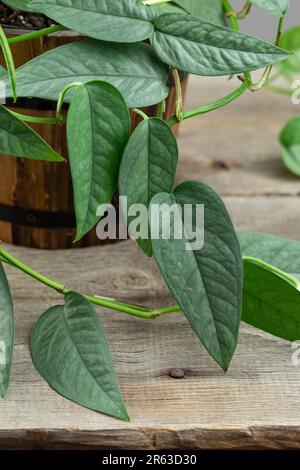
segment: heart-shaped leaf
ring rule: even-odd
[[[57,100],[61,91],[67,86],[74,82],[89,82],[95,80],[102,80],[110,83],[120,90],[130,108],[147,106],[158,103],[167,97],[168,89],[165,84],[168,77],[168,68],[158,60],[150,46],[144,43],[134,44],[112,44],[90,39],[72,43],[54,49],[32,60],[17,70],[18,97],[35,97],[53,100]],[[6,81],[7,91],[9,96],[9,81]]]
[[[203,20],[213,23],[217,25],[226,25],[224,11],[222,7],[222,2],[219,0],[174,0],[174,3],[179,6],[185,10],[190,14]]]
[[[300,277],[300,242],[296,240],[292,240],[275,236],[267,233],[247,232],[239,234],[239,238],[242,254],[244,256],[257,258],[287,273],[292,274],[295,278]]]
[[[155,21],[155,31],[153,39],[153,45],[157,54],[162,61],[175,68],[198,75],[211,76],[230,75],[258,69],[285,59],[289,57],[289,53],[268,43],[225,27],[214,25],[189,15],[173,14],[164,14]]]
[[[7,154],[18,157],[57,162],[64,161],[64,159],[59,155],[30,127],[16,117],[8,110],[4,107],[0,105],[0,151]]]
[[[140,124],[132,135],[126,147],[121,163],[119,179],[119,187],[120,195],[127,197],[127,203],[128,209],[135,204],[141,204],[148,209],[149,204],[154,195],[160,192],[171,192],[173,188],[176,171],[178,156],[178,149],[176,140],[170,126],[162,120],[157,118],[151,118],[144,121]],[[147,234],[147,238],[138,238],[137,241],[142,249],[148,256],[152,256],[151,242],[148,229]],[[130,223],[134,217],[128,216],[128,222]]]
[[[88,2],[80,0],[33,0],[32,3],[33,8],[43,13],[57,22],[69,28],[93,38],[108,41],[124,43],[142,41],[150,37],[153,32],[153,21],[155,17],[153,10],[145,7],[140,0],[93,0]]]
[[[40,316],[32,332],[32,355],[35,366],[40,374],[49,384],[56,391],[67,398],[87,408],[113,416],[126,421],[129,420],[119,389],[111,357],[102,326],[91,304],[79,294],[73,292],[67,295],[65,305],[52,307]]]
[[[109,83],[103,82],[91,82],[84,85],[79,86],[71,102],[67,120],[67,131],[69,154],[74,194],[75,208],[77,223],[77,230],[76,241],[80,240],[97,223],[101,216],[96,214],[98,206],[109,203],[116,189],[120,162],[122,154],[129,138],[130,130],[130,115],[125,101],[119,91]]]
[[[223,369],[227,370],[236,347],[241,314],[242,290],[243,275],[241,254],[238,241],[231,220],[221,199],[211,188],[198,182],[186,182],[179,186],[173,194],[160,193],[151,200],[151,229],[153,253],[163,276],[170,290],[187,317],[191,326],[209,353]],[[185,211],[189,211],[192,206],[194,210],[192,226],[195,233],[204,230],[204,247],[191,249],[187,244],[191,237],[186,227],[186,220],[182,231],[180,225]],[[197,204],[204,204],[204,227],[202,219],[197,220]],[[153,211],[160,207],[164,209],[163,217],[153,217]],[[173,211],[169,220],[165,211],[166,207],[172,207]],[[170,229],[170,237],[165,236]],[[178,237],[178,229],[183,236]]]
[[[10,375],[13,350],[14,330],[13,303],[5,272],[0,262],[0,397],[4,398],[6,395],[8,390]]]
[[[259,8],[265,11],[266,12],[278,17],[283,17],[281,16],[285,15],[288,10],[289,6],[289,0],[250,0],[250,2]]]
[[[291,341],[300,340],[300,283],[295,279],[287,279],[274,271],[271,266],[263,266],[260,261],[253,259],[244,259],[244,282],[243,307],[242,320],[262,330],[274,335]]]
[[[283,147],[283,161],[285,165],[290,171],[300,177],[300,116],[296,116],[296,117],[289,121],[286,125],[281,132],[280,137],[280,142]]]

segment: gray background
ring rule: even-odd
[[[240,22],[240,27],[243,32],[254,35],[266,40],[273,42],[276,29],[277,19],[265,13],[261,10],[256,7],[253,7],[250,15],[244,20]],[[288,29],[288,28],[298,24],[300,25],[300,0],[290,0],[290,8],[285,20],[284,29]],[[243,6],[245,4],[245,0],[232,0],[231,3],[236,10],[240,10]]]

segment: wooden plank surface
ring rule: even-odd
[[[122,390],[132,422],[127,424],[82,408],[58,395],[39,377],[31,362],[29,345],[32,326],[40,313],[50,306],[63,300],[60,296],[16,271],[7,269],[15,300],[16,329],[15,352],[10,392],[8,398],[0,403],[0,448],[33,448],[163,449],[170,448],[281,448],[300,447],[300,366],[293,365],[291,344],[247,326],[242,326],[238,348],[229,372],[225,375],[208,356],[192,332],[182,314],[175,314],[154,320],[143,320],[98,308],[106,330]],[[246,96],[229,108],[184,124],[181,137],[182,157],[179,179],[198,178],[211,184],[224,195],[226,204],[238,230],[261,230],[300,239],[299,181],[286,173],[279,160],[280,150],[275,139],[279,127],[296,111],[280,98],[261,93],[258,98]],[[62,282],[73,289],[117,297],[135,303],[157,306],[169,305],[173,303],[153,262],[145,258],[132,241],[111,246],[52,252],[9,247],[12,252],[41,272]],[[203,79],[191,82],[189,102],[205,102],[225,93],[230,84]],[[184,370],[184,379],[172,379],[174,369]],[[223,161],[228,167],[210,162]],[[264,127],[267,138],[262,137]]]
[[[182,123],[180,145],[182,157],[179,166],[180,179],[190,179],[201,178],[216,189],[221,194],[230,196],[277,195],[299,195],[299,178],[290,174],[281,163],[281,150],[278,140],[279,131],[287,121],[300,112],[300,106],[294,105],[288,97],[276,95],[270,92],[265,91],[257,93],[247,92],[237,100],[224,108]],[[188,108],[208,103],[225,95],[237,87],[237,80],[226,81],[222,78],[209,79],[198,77],[190,80],[189,90],[186,106]]]

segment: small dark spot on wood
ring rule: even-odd
[[[172,378],[177,379],[181,379],[185,377],[185,374],[183,370],[181,369],[172,369],[171,371],[170,369],[169,376]]]
[[[224,161],[220,160],[213,160],[211,163],[212,168],[215,169],[223,170],[228,171],[230,170],[230,166]]]

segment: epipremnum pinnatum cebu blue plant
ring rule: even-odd
[[[189,236],[186,232],[181,240],[171,236],[165,240],[161,226],[156,227],[158,238],[137,240],[146,255],[154,257],[166,283],[177,302],[175,306],[152,309],[123,303],[117,300],[75,292],[33,270],[0,246],[0,261],[16,267],[64,296],[64,304],[55,306],[44,312],[35,325],[32,336],[32,357],[38,372],[59,393],[83,406],[125,420],[129,419],[120,391],[103,329],[92,304],[147,319],[174,312],[184,312],[191,327],[207,351],[224,370],[228,368],[236,347],[241,319],[263,330],[289,340],[300,339],[300,243],[258,233],[246,233],[237,235],[223,202],[213,189],[201,182],[187,181],[174,189],[178,154],[178,148],[172,128],[178,122],[222,107],[236,99],[248,90],[256,91],[267,85],[274,63],[286,74],[297,66],[297,59],[279,45],[282,31],[283,18],[288,8],[288,0],[250,0],[241,12],[235,12],[227,0],[95,0],[88,2],[77,0],[5,0],[8,6],[47,15],[57,24],[49,28],[8,39],[1,28],[0,41],[7,67],[0,71],[10,97],[38,97],[57,101],[57,116],[53,118],[32,117],[19,114],[0,106],[0,151],[13,156],[59,162],[62,158],[37,134],[25,122],[66,125],[77,225],[76,241],[80,239],[98,223],[102,215],[97,212],[97,206],[109,204],[117,188],[121,196],[126,196],[129,204],[144,204],[151,212],[156,203],[177,207],[181,218],[180,208],[187,204],[192,207],[203,203],[205,207],[205,241],[202,249],[186,250]],[[239,85],[232,93],[208,105],[184,111],[178,70],[198,75],[214,76],[239,74]],[[3,397],[7,394],[11,364],[14,328],[12,299],[4,270],[0,264],[0,393]],[[15,70],[10,45],[69,28],[77,31],[88,38],[57,48],[41,55]],[[249,13],[252,5],[278,17],[278,31],[274,45],[238,32],[238,19]],[[173,118],[164,121],[164,104],[169,92],[166,82],[171,72],[176,86],[176,101]],[[300,122],[296,119],[282,137],[288,160],[300,144],[299,139],[285,138]],[[132,134],[130,128],[130,111],[139,114],[143,120]],[[157,104],[157,117],[150,118],[139,108]],[[253,83],[250,71],[266,68],[259,82]],[[291,50],[290,41],[286,38],[281,44]],[[69,103],[67,115],[61,111],[65,102]],[[152,233],[153,222],[151,217],[147,233]],[[198,230],[197,221],[193,221],[193,230]]]

